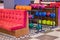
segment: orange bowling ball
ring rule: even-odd
[[[26,10],[25,6],[21,6],[22,8],[22,10]]]
[[[25,6],[26,10],[31,10],[31,6]]]
[[[22,6],[18,5],[17,4],[16,9],[17,9],[21,10],[22,8]]]

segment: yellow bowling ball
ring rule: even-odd
[[[51,25],[55,25],[55,21],[51,21]]]
[[[49,20],[47,20],[47,25],[51,25],[51,21]]]
[[[52,20],[50,25],[54,25],[53,24]]]
[[[40,25],[41,24],[41,20],[39,20]]]
[[[42,24],[46,24],[47,21],[46,20],[42,20]]]

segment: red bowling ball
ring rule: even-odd
[[[47,16],[50,16],[50,12],[47,12]]]

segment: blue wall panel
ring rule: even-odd
[[[30,4],[30,0],[4,0],[4,8],[13,9],[14,9],[15,5],[29,5]]]
[[[30,4],[30,0],[15,0],[15,4],[25,5],[29,5]]]

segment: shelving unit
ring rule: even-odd
[[[34,17],[33,18],[30,18],[29,22],[30,21],[30,23],[33,23],[31,25],[33,25],[33,27],[32,27],[34,29],[34,28],[36,29],[37,28],[37,30],[40,30],[41,32],[43,29],[44,31],[48,29],[48,30],[52,30],[52,28],[55,28],[58,25],[58,11],[57,11],[57,8],[54,7],[54,8],[44,8],[44,9],[40,9],[40,8],[37,9],[36,7],[35,9],[34,8],[30,11],[30,15],[33,15]],[[46,12],[45,16],[43,17],[43,16],[39,16],[39,14],[40,12]],[[52,18],[50,16],[52,13],[55,13],[54,15],[55,15],[55,18]],[[42,23],[44,19],[46,21],[46,23],[44,24]],[[49,16],[47,16],[47,12],[50,12],[50,15]],[[36,12],[38,13],[38,16],[36,16]],[[41,23],[39,23],[39,20],[41,20]],[[49,24],[49,22],[52,23],[52,25]],[[53,24],[55,24],[54,26]],[[34,27],[34,25],[36,26]],[[39,27],[40,24],[40,27]],[[44,15],[44,14],[42,13]],[[48,23],[47,22],[48,22]],[[35,25],[36,24],[36,25]],[[48,24],[48,25],[47,24]],[[37,27],[38,27],[38,28]],[[46,28],[46,29],[45,29]]]

